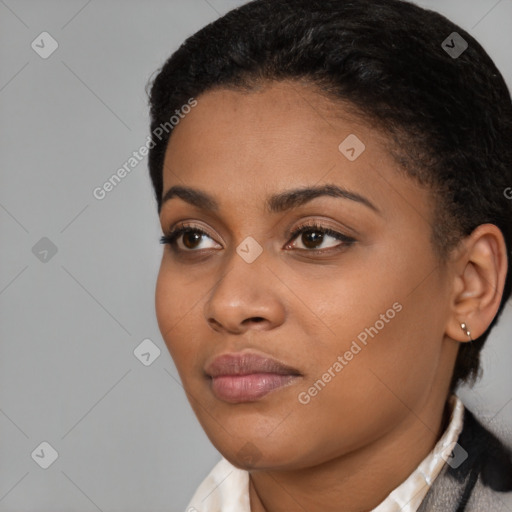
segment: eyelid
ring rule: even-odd
[[[342,236],[346,238],[353,238],[353,237],[344,233],[347,231],[354,232],[354,230],[347,227],[336,227],[329,224],[326,219],[322,220],[316,218],[301,221],[293,230],[289,230],[291,235],[303,229],[308,228],[315,228],[324,231],[330,231]]]
[[[287,223],[286,230],[287,232],[292,233],[302,227],[316,227],[325,230],[331,230],[339,233],[348,238],[357,239],[363,235],[356,229],[350,225],[319,213],[314,215],[314,213],[305,217],[302,215],[295,217],[291,222]]]

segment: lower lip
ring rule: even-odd
[[[258,373],[260,374],[238,375],[231,375],[219,376],[211,378],[211,388],[215,396],[219,399],[231,403],[250,402],[258,400],[274,390],[284,387],[299,377],[296,375],[285,375],[266,373]]]

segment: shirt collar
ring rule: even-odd
[[[418,508],[433,482],[449,459],[463,426],[464,405],[456,395],[451,395],[448,402],[451,409],[450,421],[445,431],[433,449],[409,476],[406,480],[397,487],[375,508],[370,512],[416,512]],[[237,468],[223,457],[213,468],[197,489],[185,512],[250,512],[249,485],[249,475],[248,471]]]
[[[397,487],[375,508],[370,512],[416,512],[427,492],[450,456],[462,429],[464,408],[462,401],[455,395],[451,395],[449,402],[451,409],[450,421],[445,431],[433,449],[404,482]]]

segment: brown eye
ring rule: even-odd
[[[310,229],[312,230],[303,231],[301,237],[302,242],[308,249],[312,249],[317,248],[317,245],[321,244],[324,238],[324,234],[316,230]]]
[[[350,245],[356,240],[334,230],[317,225],[306,225],[300,227],[292,233],[292,240],[298,239],[300,243],[303,247],[298,247],[292,242],[288,243],[286,248],[294,248],[311,252],[322,252],[324,248],[327,250]],[[327,245],[321,246],[325,241]],[[327,242],[330,238],[332,242]]]
[[[170,233],[161,237],[160,241],[164,244],[169,244],[174,251],[179,252],[196,252],[200,249],[210,249],[214,247],[212,244],[210,247],[199,247],[203,240],[209,239],[215,243],[211,237],[206,232],[201,229],[189,226],[181,226]]]
[[[196,244],[202,240],[203,234],[202,234],[197,231],[190,230],[184,233],[183,234],[183,238],[182,236],[184,246],[185,246],[189,249],[194,249],[196,248]]]

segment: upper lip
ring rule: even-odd
[[[223,354],[217,357],[209,364],[205,365],[205,371],[210,377],[214,377],[226,375],[248,375],[258,373],[269,373],[285,375],[300,375],[299,371],[292,367],[284,364],[271,357],[248,352],[242,353],[229,353]]]

